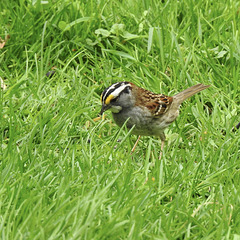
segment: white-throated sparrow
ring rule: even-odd
[[[102,115],[104,111],[111,110],[115,121],[118,126],[122,126],[126,122],[127,129],[130,129],[134,126],[132,133],[139,136],[139,137],[132,150],[133,152],[141,135],[146,136],[159,136],[162,142],[161,148],[160,159],[163,150],[165,138],[164,129],[168,127],[177,117],[179,114],[179,108],[182,102],[193,95],[211,86],[209,85],[197,84],[177,94],[172,97],[161,94],[156,94],[142,88],[141,88],[130,82],[118,82],[105,89],[101,96],[102,108],[100,114]]]

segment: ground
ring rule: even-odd
[[[220,1],[206,0],[166,1],[146,0],[74,1],[66,0],[32,1],[28,0],[8,1],[2,0],[0,4],[0,38],[1,116],[0,120],[1,146],[0,157],[1,179],[0,192],[1,196],[0,231],[2,239],[235,239],[240,239],[240,178],[239,161],[240,131],[231,131],[240,120],[240,83],[240,47],[239,43],[240,1]],[[167,141],[162,157],[159,162],[160,140],[154,137],[142,137],[133,155],[131,149],[137,137],[127,132],[125,128],[119,129],[113,121],[111,114],[106,112],[105,119],[94,121],[101,109],[100,94],[108,85],[119,81],[130,81],[153,92],[173,95],[186,88],[198,83],[211,84],[210,88],[191,98],[182,105],[179,118],[166,131]]]

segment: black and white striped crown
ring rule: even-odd
[[[117,82],[104,90],[101,96],[101,102],[104,104],[108,105],[111,101],[112,99],[116,99],[118,97],[123,93],[129,93],[131,86],[132,85],[128,82]]]

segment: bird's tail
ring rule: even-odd
[[[174,95],[173,99],[174,97],[177,101],[179,105],[188,98],[201,91],[205,89],[210,87],[210,85],[196,84],[198,85],[195,85],[175,95]]]

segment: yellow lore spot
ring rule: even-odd
[[[112,94],[110,94],[105,101],[105,103],[107,106],[114,97]]]

